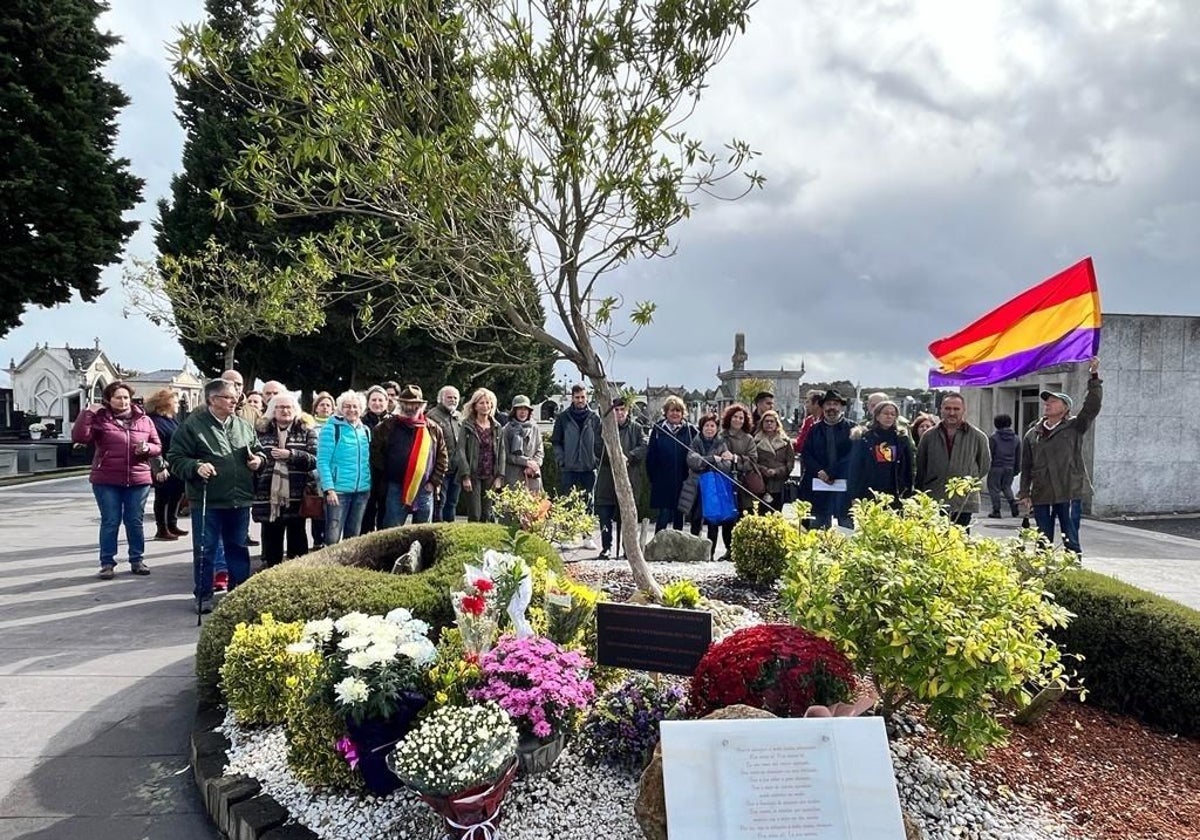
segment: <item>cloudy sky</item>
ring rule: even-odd
[[[633,299],[652,298],[660,304],[655,323],[612,359],[612,375],[630,381],[711,386],[717,366],[728,367],[735,331],[746,332],[751,367],[806,366],[811,379],[849,378],[867,385],[919,385],[925,380],[928,341],[953,332],[1008,297],[1090,254],[1095,260],[1105,311],[1199,315],[1200,190],[1200,5],[1192,0],[1004,0],[760,0],[746,33],[719,68],[691,127],[695,135],[718,142],[735,135],[763,153],[757,166],[769,179],[764,191],[733,205],[705,205],[676,231],[677,257],[626,267],[611,285]],[[115,0],[104,24],[125,38],[108,71],[134,100],[122,116],[121,152],[148,184],[136,218],[148,222],[179,161],[182,134],[174,120],[164,45],[177,23],[199,18],[200,0]],[[174,341],[140,319],[123,320],[118,269],[102,302],[27,313],[26,324],[0,341],[0,358],[21,357],[36,341],[87,343],[98,335],[114,360],[140,368],[180,365],[183,353]],[[144,227],[128,248],[131,255],[152,256],[149,229]]]

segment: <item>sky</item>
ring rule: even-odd
[[[717,368],[729,368],[734,332],[745,332],[750,368],[806,367],[808,381],[847,379],[869,386],[921,386],[930,365],[927,343],[957,330],[1018,292],[1087,256],[1094,257],[1105,312],[1200,315],[1200,156],[1200,3],[1102,0],[760,0],[743,35],[715,71],[689,131],[715,145],[737,136],[762,153],[754,165],[768,178],[764,189],[736,203],[706,202],[671,234],[679,250],[672,259],[630,263],[605,283],[629,300],[653,299],[659,305],[654,323],[611,357],[610,375],[628,382],[713,387]],[[146,182],[144,203],[130,215],[144,222],[125,256],[153,257],[150,222],[179,162],[183,136],[174,118],[166,44],[178,24],[200,19],[200,0],[114,0],[101,23],[124,38],[106,71],[134,101],[122,114],[119,151]],[[95,335],[115,362],[144,370],[183,364],[183,352],[172,338],[139,317],[124,318],[119,266],[104,274],[110,291],[97,303],[28,311],[24,324],[0,341],[0,360],[22,356],[37,343],[89,345]]]

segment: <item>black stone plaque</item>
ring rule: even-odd
[[[706,611],[599,602],[596,612],[598,665],[691,676],[712,641],[712,614]]]

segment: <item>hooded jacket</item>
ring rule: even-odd
[[[1014,475],[1020,473],[1021,457],[1021,440],[1011,428],[998,429],[990,436],[991,470],[1001,470],[1012,469]]]
[[[320,490],[323,493],[331,489],[338,493],[352,493],[369,492],[371,488],[370,457],[371,430],[363,423],[354,426],[339,415],[333,415],[325,424],[319,433],[316,459]]]
[[[95,446],[90,478],[92,484],[123,486],[144,486],[152,483],[150,459],[162,454],[161,442],[155,425],[138,404],[132,404],[130,420],[120,421],[107,407],[95,412],[86,409],[79,415],[72,428],[72,439],[74,443]],[[148,444],[148,451],[142,454],[136,451],[143,442]]]

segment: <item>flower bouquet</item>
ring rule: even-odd
[[[382,616],[352,612],[336,620],[310,621],[305,625],[300,642],[287,647],[293,653],[320,653],[326,671],[325,698],[344,717],[349,736],[339,741],[339,752],[359,771],[371,792],[386,796],[399,785],[384,764],[385,752],[409,731],[416,716],[427,702],[426,670],[437,659],[437,650],[427,636],[429,626],[402,607]]]
[[[639,773],[650,760],[660,738],[660,721],[683,719],[688,713],[684,686],[673,684],[659,684],[645,674],[636,673],[623,683],[605,692],[596,702],[582,725],[583,757],[590,762],[606,764]]]
[[[510,716],[521,734],[518,750],[524,772],[539,772],[549,767],[561,751],[566,732],[575,715],[585,710],[595,695],[594,686],[586,675],[591,662],[577,652],[564,650],[552,641],[543,637],[504,637],[496,648],[480,657],[481,679],[479,685],[468,693],[471,698],[480,701],[494,701]]]
[[[451,593],[451,601],[465,654],[474,660],[491,648],[498,629],[494,600],[495,584],[479,570],[470,567],[464,577],[466,589]]]
[[[473,706],[448,706],[436,710],[398,744],[387,760],[392,772],[442,816],[449,837],[454,839],[498,836],[500,804],[515,775],[517,732],[508,715],[493,702]]]

